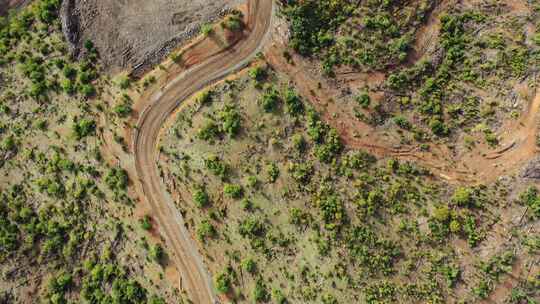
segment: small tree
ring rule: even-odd
[[[248,259],[243,260],[241,264],[242,268],[249,273],[255,273],[256,269],[256,264],[254,260],[250,258],[246,258]]]
[[[234,199],[238,199],[242,197],[243,195],[243,190],[242,186],[235,184],[225,184],[223,190],[225,195],[229,197]]]
[[[227,293],[231,291],[232,287],[232,281],[228,272],[222,272],[216,276],[215,281],[216,289],[221,293]]]
[[[207,193],[204,188],[201,187],[197,189],[196,190],[193,195],[193,199],[198,207],[201,208],[207,207],[210,203],[210,199],[208,194]]]
[[[457,188],[452,196],[451,201],[457,205],[460,206],[468,206],[472,204],[473,200],[473,193],[471,189],[463,187],[458,187],[460,188]]]
[[[152,229],[152,225],[150,216],[149,215],[145,215],[141,220],[140,218],[140,224],[142,229],[148,231]]]
[[[273,163],[272,163],[268,165],[267,168],[268,179],[270,183],[274,183],[276,181],[280,174],[280,171],[277,165]]]
[[[254,287],[253,293],[253,297],[256,302],[265,302],[269,300],[269,294],[262,278],[259,278],[256,282],[255,289]]]

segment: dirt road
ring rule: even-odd
[[[210,58],[204,62],[191,68],[178,76],[162,89],[151,96],[149,105],[142,113],[137,124],[133,140],[137,178],[135,182],[142,190],[145,198],[151,206],[170,250],[175,254],[171,258],[177,266],[182,277],[182,284],[189,294],[193,303],[216,303],[211,279],[195,244],[185,226],[183,218],[175,206],[159,174],[157,165],[158,151],[157,147],[159,135],[163,126],[183,100],[230,73],[247,65],[260,49],[267,39],[274,11],[272,0],[250,0],[248,13],[250,22],[249,35],[227,51]]]
[[[276,71],[289,75],[293,81],[295,86],[321,114],[325,122],[337,130],[344,142],[348,148],[365,150],[380,158],[392,157],[405,161],[410,161],[421,165],[427,168],[437,176],[452,184],[482,184],[494,182],[502,176],[508,176],[519,172],[527,163],[538,155],[539,151],[537,144],[538,127],[540,116],[540,89],[532,88],[528,93],[531,97],[522,114],[518,119],[505,121],[500,135],[503,139],[500,145],[501,149],[494,150],[486,144],[477,144],[472,150],[466,150],[455,153],[444,145],[432,145],[430,151],[422,151],[418,146],[409,146],[388,140],[372,126],[357,119],[353,112],[333,101],[338,99],[339,92],[331,88],[325,81],[309,72],[310,62],[303,59],[299,56],[293,54],[292,62],[288,62],[282,55],[285,44],[276,44],[265,55],[269,63]],[[363,133],[362,137],[356,137],[356,133]],[[525,82],[519,86],[527,87]]]

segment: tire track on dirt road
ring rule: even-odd
[[[274,5],[272,0],[249,0],[249,32],[247,37],[226,51],[210,58],[206,61],[189,69],[176,77],[161,90],[150,96],[150,102],[139,118],[133,140],[137,178],[135,182],[142,191],[146,200],[151,207],[159,225],[160,230],[164,236],[169,249],[174,253],[171,259],[179,269],[183,286],[194,303],[200,304],[217,302],[212,285],[212,281],[195,244],[185,226],[184,221],[160,177],[157,165],[158,153],[158,139],[163,127],[183,101],[192,95],[231,73],[247,65],[255,56],[263,46],[269,35],[274,12]]]

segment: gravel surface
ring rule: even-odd
[[[0,16],[4,15],[11,9],[16,9],[20,7],[21,7],[31,1],[27,0],[0,0]]]
[[[75,57],[80,56],[85,40],[91,40],[97,48],[107,70],[117,72],[124,69],[142,71],[160,62],[174,47],[190,38],[199,31],[200,25],[213,20],[246,0],[98,0],[64,0],[62,6],[62,20],[64,27],[64,33],[71,45],[70,50]]]
[[[540,158],[537,157],[529,162],[525,167],[523,170],[521,175],[526,178],[539,180],[540,178]]]

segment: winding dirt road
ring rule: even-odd
[[[145,198],[152,208],[161,231],[165,238],[170,251],[174,253],[170,258],[177,266],[181,276],[183,288],[187,291],[193,303],[201,304],[217,302],[212,285],[212,281],[195,244],[185,226],[183,218],[175,206],[159,174],[157,165],[158,153],[158,139],[162,128],[181,103],[189,97],[214,82],[247,65],[261,49],[269,34],[270,27],[274,13],[273,0],[250,0],[248,7],[248,22],[251,26],[248,36],[229,49],[193,67],[179,75],[162,89],[151,96],[149,105],[142,113],[137,124],[133,140],[137,178],[136,183],[141,188]]]
[[[537,139],[540,116],[540,87],[529,88],[529,97],[526,102],[525,107],[518,119],[506,120],[500,128],[499,136],[503,139],[500,145],[500,149],[494,150],[486,144],[479,144],[472,149],[460,151],[456,153],[443,144],[434,144],[429,151],[422,151],[419,146],[401,144],[388,139],[374,127],[356,118],[353,111],[334,100],[339,100],[341,92],[332,87],[326,82],[309,71],[310,61],[303,59],[300,55],[293,54],[291,63],[282,56],[282,49],[286,47],[283,43],[270,48],[265,57],[272,68],[281,73],[288,75],[301,95],[306,97],[309,101],[322,116],[324,121],[337,130],[345,144],[348,148],[365,150],[380,158],[392,157],[405,161],[410,161],[429,169],[433,174],[451,184],[485,184],[494,182],[502,176],[509,176],[520,172],[527,163],[539,155],[540,151],[537,145]],[[518,85],[528,89],[527,82]],[[359,132],[364,136],[356,137]],[[384,75],[376,77],[385,79]]]

